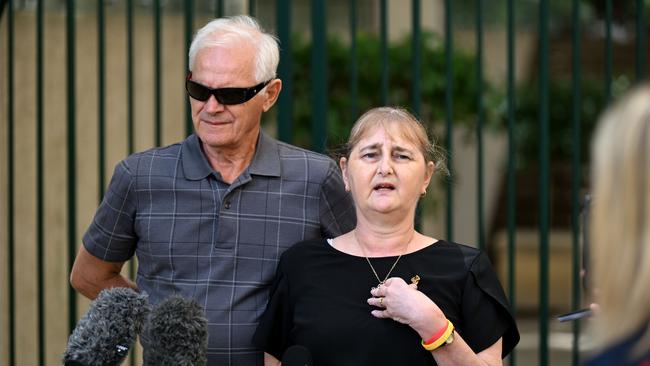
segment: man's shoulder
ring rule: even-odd
[[[282,178],[291,180],[315,182],[322,182],[330,176],[338,171],[337,166],[333,159],[326,155],[293,145],[268,137],[267,143],[271,143],[275,145],[273,151],[277,152],[278,161]]]
[[[177,158],[180,153],[181,147],[184,142],[180,141],[169,145],[163,146],[154,147],[131,154],[125,159],[157,158],[156,157],[162,158],[175,157]]]
[[[180,141],[169,145],[157,147],[153,147],[142,151],[136,152],[123,159],[120,163],[126,166],[126,168],[133,172],[141,171],[143,169],[148,169],[152,167],[155,162],[155,167],[171,166],[175,166],[180,156],[181,147],[184,142]]]
[[[284,142],[276,140],[278,146],[278,150],[280,158],[284,160],[296,160],[300,159],[305,160],[309,160],[321,162],[328,164],[332,163],[333,159],[326,155],[321,153],[319,153],[303,148]]]

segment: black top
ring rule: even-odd
[[[297,343],[311,350],[315,365],[436,365],[431,353],[423,348],[418,333],[410,327],[390,319],[380,319],[372,316],[370,311],[377,308],[367,304],[371,287],[376,286],[377,281],[364,257],[353,256],[336,250],[324,240],[311,240],[296,244],[282,255],[271,291],[267,308],[260,321],[254,340],[256,345],[280,360],[287,347]],[[512,316],[508,309],[507,300],[486,255],[477,249],[441,240],[418,251],[402,256],[390,277],[400,277],[409,283],[412,276],[420,275],[418,289],[434,300],[474,352],[482,351],[503,337],[503,358],[511,351],[519,340],[519,334]],[[397,257],[369,258],[382,280]]]

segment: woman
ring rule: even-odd
[[[604,114],[594,137],[593,152],[593,193],[591,234],[593,266],[593,285],[597,288],[596,299],[599,306],[591,331],[600,354],[585,364],[590,366],[607,365],[639,365],[650,366],[650,274],[650,84],[645,84],[625,97]]]
[[[355,230],[332,239],[301,242],[286,251],[281,258],[267,309],[262,318],[255,337],[256,344],[266,351],[265,365],[276,365],[287,347],[297,344],[309,349],[316,365],[500,365],[502,359],[517,343],[519,336],[513,318],[508,310],[507,301],[486,256],[476,249],[435,239],[414,231],[414,220],[417,201],[424,195],[436,167],[432,157],[433,148],[422,125],[409,113],[401,109],[384,107],[370,110],[360,117],[351,131],[346,157],[339,159],[345,183],[355,202],[357,223]]]

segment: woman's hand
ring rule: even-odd
[[[389,318],[412,327],[420,336],[423,340],[427,340],[447,325],[447,320],[444,314],[436,304],[422,292],[418,291],[415,284],[408,285],[402,278],[390,278],[382,285],[371,290],[372,297],[367,300],[368,304],[380,308],[370,313],[377,318]],[[438,365],[472,365],[491,366],[502,365],[501,355],[502,347],[501,337],[493,344],[476,355],[459,334],[455,332],[453,344],[432,351],[432,355]]]
[[[420,334],[423,339],[427,339],[447,325],[446,317],[437,305],[423,293],[417,290],[417,285],[413,284],[409,285],[401,278],[395,277],[389,279],[382,285],[371,290],[372,297],[367,300],[368,304],[381,308],[370,313],[377,318],[390,318],[401,323],[409,325]]]

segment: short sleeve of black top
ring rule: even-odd
[[[279,359],[290,345],[299,344],[309,348],[316,365],[436,365],[433,356],[420,345],[421,338],[411,327],[391,320],[374,318],[370,312],[375,308],[367,304],[371,287],[376,286],[377,281],[364,257],[353,256],[336,250],[324,240],[312,240],[296,244],[282,255],[270,293],[270,299],[254,338],[254,344]],[[438,305],[474,352],[482,351],[503,337],[503,358],[511,351],[519,340],[519,334],[513,318],[508,309],[507,300],[486,255],[475,248],[439,240],[430,246],[403,256],[394,268],[391,277],[402,277],[408,284],[412,276],[419,275],[421,279],[417,287]],[[369,258],[381,279],[385,276],[398,257]]]

